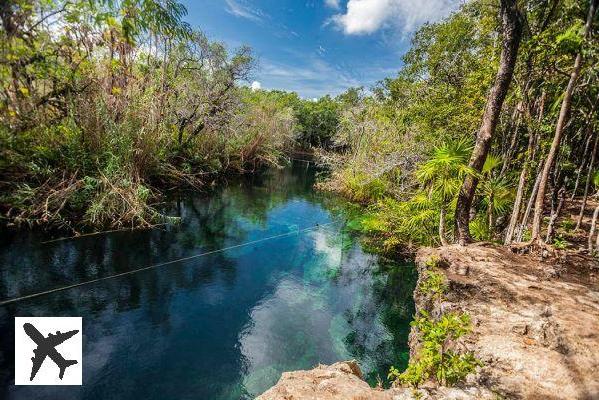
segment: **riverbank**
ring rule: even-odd
[[[549,259],[541,259],[537,256],[513,254],[508,247],[479,244],[466,247],[454,245],[435,249],[423,248],[416,255],[420,278],[415,294],[417,312],[425,310],[434,318],[450,312],[468,313],[472,322],[472,332],[450,346],[463,351],[472,351],[482,365],[461,384],[453,388],[443,387],[432,381],[425,382],[418,390],[422,398],[439,399],[523,398],[528,399],[590,399],[599,397],[599,383],[596,379],[599,369],[599,336],[596,331],[599,318],[599,265],[595,259],[575,253],[560,252]],[[376,399],[419,398],[412,388],[370,389],[361,381],[359,368],[350,362],[321,366],[309,371],[285,373],[279,383],[261,396],[260,400],[321,398],[330,399],[372,398]],[[442,274],[447,284],[447,294],[441,299],[424,292],[422,285],[425,272],[431,268],[431,260],[435,260],[435,269]],[[418,331],[412,327],[410,342],[412,360],[418,359],[421,343]]]

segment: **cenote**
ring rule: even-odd
[[[238,399],[252,398],[275,384],[283,371],[312,368],[318,364],[356,358],[372,386],[385,378],[391,364],[402,367],[407,363],[409,323],[413,314],[412,292],[415,284],[415,273],[411,263],[395,263],[363,250],[359,237],[343,228],[347,217],[341,199],[312,190],[316,171],[305,162],[295,162],[290,167],[227,183],[209,194],[182,194],[168,204],[167,214],[180,217],[180,223],[143,231],[113,232],[67,240],[47,242],[51,237],[37,232],[14,234],[3,232],[0,248],[0,301],[208,252],[213,253],[127,275],[0,306],[0,396],[11,399],[131,399]],[[14,316],[83,316],[83,386],[28,387],[14,385]]]

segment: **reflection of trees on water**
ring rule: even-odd
[[[360,245],[355,245],[342,252],[341,271],[334,277],[341,293],[353,297],[353,303],[348,301],[352,305],[341,312],[348,327],[343,341],[348,352],[359,361],[368,381],[373,385],[379,377],[385,382],[386,374],[378,376],[380,371],[387,371],[391,365],[401,367],[407,365],[410,350],[407,343],[414,307],[412,297],[417,275],[411,263],[401,264],[386,262],[377,256],[364,253]]]
[[[246,361],[244,371],[243,384],[249,399],[275,383],[283,371],[310,368],[320,363],[330,363],[345,359],[357,359],[370,382],[374,384],[378,376],[384,380],[390,365],[400,366],[406,362],[408,352],[407,339],[413,311],[412,293],[415,282],[414,270],[410,265],[400,266],[383,264],[377,256],[364,253],[356,238],[331,230],[318,230],[306,235],[306,241],[310,243],[310,251],[305,253],[308,257],[294,261],[294,270],[299,271],[300,276],[286,276],[278,281],[275,291],[252,309],[250,320],[241,332],[239,340],[241,353]]]
[[[147,231],[121,232],[42,244],[43,236],[38,234],[3,235],[4,243],[0,249],[0,300],[107,276],[158,263],[238,244],[252,239],[249,235],[267,236],[280,233],[285,221],[269,218],[270,211],[294,199],[303,199],[316,207],[332,210],[339,200],[312,191],[313,171],[300,162],[289,170],[268,172],[262,176],[233,181],[209,196],[177,195],[167,208],[167,214],[181,217],[181,223]],[[7,394],[13,367],[14,315],[62,316],[83,315],[85,323],[93,324],[94,331],[87,330],[89,346],[105,351],[103,362],[97,361],[97,368],[110,364],[111,351],[118,352],[119,346],[127,348],[130,343],[109,343],[107,338],[114,337],[114,330],[134,329],[137,320],[152,327],[152,333],[166,337],[180,321],[172,313],[174,299],[181,294],[207,292],[215,285],[232,288],[238,280],[237,259],[229,253],[220,252],[211,255],[36,298],[0,308],[0,384],[6,392],[0,392],[0,398]],[[312,276],[304,279],[317,279],[313,298],[323,295],[323,282],[346,289],[339,298],[331,315],[313,320],[314,327],[334,319],[340,323],[342,337],[338,343],[323,342],[313,351],[294,358],[318,358],[327,346],[334,349],[344,348],[353,355],[368,358],[373,346],[381,355],[368,362],[375,370],[386,355],[400,353],[405,345],[409,320],[411,316],[411,298],[413,283],[401,271],[360,276],[356,265],[366,262],[376,264],[376,257],[362,254],[358,246],[347,245],[353,240],[341,234],[342,243],[332,243],[334,252],[341,251],[341,258],[333,262],[328,258],[326,265],[339,265],[338,269],[321,271],[324,261],[314,260],[310,244],[301,244],[296,254],[287,256],[289,265],[304,267]],[[242,367],[243,360],[238,357],[233,362],[238,364],[225,366],[228,381],[242,381]],[[252,311],[253,304],[249,304],[228,318],[241,325],[235,329],[239,332]],[[381,321],[386,332],[401,332],[400,336],[377,338],[373,326],[380,326]],[[223,387],[223,399],[230,393],[241,394],[242,386]],[[163,343],[153,351],[160,351],[176,344]],[[307,343],[309,336],[298,333],[298,341]],[[265,366],[261,373],[272,373],[273,366]],[[313,301],[315,315],[323,308]],[[288,369],[292,364],[284,361],[278,367]],[[286,355],[293,356],[302,346],[293,349]],[[337,240],[333,231],[328,240]],[[330,356],[340,357],[340,350]],[[347,305],[360,304],[356,309]]]
[[[293,166],[292,171],[271,172],[248,180],[244,179],[236,180],[210,196],[182,195],[175,199],[167,209],[168,214],[181,217],[181,224],[145,231],[121,232],[91,236],[40,245],[45,236],[37,233],[13,235],[9,232],[2,232],[3,245],[0,249],[0,299],[6,299],[116,274],[137,268],[225,247],[243,242],[252,225],[265,225],[268,211],[294,197],[311,196],[311,171]],[[219,281],[230,288],[236,282],[236,263],[222,252],[210,256],[209,262],[199,259],[172,265],[159,270],[151,270],[65,291],[59,292],[0,308],[0,383],[4,388],[11,377],[14,354],[12,350],[14,345],[13,315],[82,315],[105,316],[139,309],[144,314],[143,318],[166,332],[170,329],[170,304],[173,294],[183,289],[193,289]],[[152,307],[141,307],[150,303]]]

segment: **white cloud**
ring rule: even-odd
[[[268,15],[258,8],[247,5],[245,1],[229,0],[225,0],[226,4],[227,4],[226,11],[231,14],[235,16],[251,20],[255,22],[261,22]]]
[[[260,71],[261,82],[268,82],[268,87],[276,87],[285,90],[295,91],[305,98],[319,97],[325,94],[335,95],[340,93],[351,87],[361,86],[361,82],[354,77],[351,73],[344,70],[341,66],[335,65],[331,65],[321,58],[316,56],[307,58],[303,55],[304,59],[302,63],[287,64],[275,63],[264,59]]]
[[[261,88],[261,83],[257,81],[253,81],[250,86],[252,90],[253,91],[260,90]]]
[[[390,25],[394,26],[404,33],[410,33],[426,22],[432,22],[440,20],[456,9],[462,1],[458,0],[349,0],[346,12],[332,17],[332,21],[343,30],[345,34],[352,35],[368,34]]]
[[[338,9],[340,8],[340,0],[325,0],[325,5],[331,8]]]

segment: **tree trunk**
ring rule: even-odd
[[[578,189],[581,173],[584,168],[586,164],[589,146],[592,138],[589,134],[586,141],[580,165],[576,172],[576,178],[574,188],[572,192],[570,200],[571,199],[572,201],[575,197]]]
[[[550,172],[556,158],[561,140],[571,107],[572,97],[582,64],[582,52],[579,52],[576,57],[573,70],[570,77],[566,90],[564,94],[553,141],[544,166],[535,202],[535,209],[532,224],[532,241],[540,241],[541,228],[545,195],[548,180]],[[599,0],[592,0],[590,4],[589,10],[585,27],[585,37],[589,36],[597,4]]]
[[[513,133],[510,140],[510,145],[505,153],[504,158],[499,176],[504,176],[505,172],[506,172],[514,154],[518,143],[518,132],[520,128],[522,118],[522,114],[520,110],[522,107],[522,103],[521,101],[516,104],[515,110],[513,118],[517,119],[513,128]]]
[[[492,206],[494,199],[492,194],[489,198],[489,202],[488,206],[487,211],[488,226],[489,240],[492,240],[493,238],[494,225],[493,206]]]
[[[545,241],[546,243],[550,243],[553,239],[555,223],[559,217],[561,210],[563,206],[565,195],[565,187],[562,186],[558,192],[559,200],[555,211],[552,213],[550,221],[548,225],[547,233]]]
[[[536,176],[535,182],[532,189],[527,206],[517,233],[516,236],[516,241],[518,242],[522,241],[524,231],[527,225],[530,214],[535,200],[539,185],[542,172],[540,170]],[[542,170],[542,160],[539,166]]]
[[[512,79],[522,32],[522,15],[518,9],[516,0],[500,0],[503,40],[499,67],[494,84],[488,96],[481,127],[478,133],[473,151],[468,165],[475,171],[480,172],[485,162],[498,121],[502,106]],[[469,229],[470,211],[478,182],[478,177],[468,175],[463,182],[458,198],[455,216],[458,242],[463,245],[472,241]]]
[[[543,164],[542,157],[539,160],[539,164],[535,173],[536,178],[535,179],[524,214],[520,223],[515,231],[515,241],[521,243],[524,231],[524,230],[527,225],[530,214],[538,188]],[[540,151],[540,125],[543,119],[546,99],[546,92],[543,91],[540,98],[538,107],[537,122],[538,126],[535,128],[535,132],[533,138],[533,142],[532,153],[530,157],[531,163],[535,160],[537,151]]]
[[[530,133],[527,151],[527,158],[524,163],[519,179],[516,197],[508,226],[506,230],[506,234],[504,242],[505,246],[511,244],[520,213],[521,204],[524,196],[524,191],[528,174],[529,163],[532,161],[532,155],[534,144],[534,137]]]
[[[595,139],[592,152],[586,179],[585,189],[575,229],[579,229],[582,222],[587,201],[588,197],[588,193],[590,188],[590,183],[594,165],[599,139],[599,134]]]
[[[599,206],[597,206],[594,211],[588,238],[588,250],[591,255],[594,251],[593,246],[593,237],[595,232],[596,226],[597,218],[599,215]]]
[[[445,237],[445,233],[446,213],[447,211],[444,205],[441,208],[440,213],[439,226],[439,230],[438,230],[440,241],[442,246],[446,246],[448,243]]]

